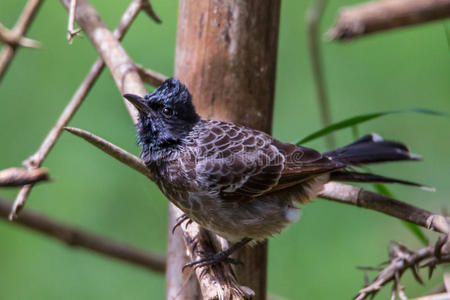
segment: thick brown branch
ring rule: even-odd
[[[0,187],[11,187],[22,186],[28,184],[35,183],[41,181],[45,181],[49,179],[47,171],[40,169],[29,170],[21,168],[10,168],[0,171]]]
[[[62,131],[64,126],[66,126],[82,103],[104,68],[104,62],[100,57],[92,66],[88,74],[75,93],[70,101],[62,112],[53,128],[50,131],[35,154],[34,154],[23,163],[28,168],[38,168],[49,153],[58,139]],[[120,24],[113,33],[114,37],[120,41],[126,33],[141,9],[142,4],[147,0],[133,0],[123,15]],[[15,217],[20,210],[25,204],[27,198],[33,187],[33,185],[25,185],[20,191],[16,198],[10,217],[11,221]]]
[[[19,40],[25,35],[28,28],[32,21],[39,7],[42,2],[41,0],[29,0],[26,5],[20,17],[12,31],[15,40]],[[13,58],[17,48],[17,45],[11,45],[7,44],[9,45],[5,45],[0,53],[0,82],[10,63]]]
[[[330,182],[325,185],[323,190],[320,192],[319,197],[338,202],[357,206],[368,209],[374,210],[415,224],[438,232],[449,233],[448,219],[444,217],[394,199],[385,196],[380,194],[368,191],[358,187],[334,182]]]
[[[150,253],[125,244],[114,241],[95,234],[89,233],[63,224],[50,219],[41,215],[28,210],[24,210],[13,224],[16,223],[56,239],[65,243],[69,246],[76,247],[76,246],[91,250],[100,254],[115,258],[157,272],[164,272],[165,268],[165,258],[160,255]],[[0,199],[0,217],[6,219],[11,208],[11,204],[7,200]]]
[[[335,25],[327,33],[328,37],[334,40],[349,40],[364,35],[380,31],[406,26],[413,25],[450,17],[450,0],[383,0],[370,2],[341,9]]]

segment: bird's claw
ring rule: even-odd
[[[209,256],[198,259],[188,263],[183,266],[182,271],[183,271],[187,268],[191,268],[192,266],[194,270],[195,270],[202,267],[210,266],[221,263],[238,264],[243,264],[240,260],[233,258],[230,257],[226,254],[221,252],[221,253],[214,254]]]
[[[176,223],[173,227],[172,229],[172,233],[173,235],[175,231],[177,227],[178,227],[184,222],[187,220],[187,222],[186,227],[190,225],[193,222],[185,213],[178,218]]]

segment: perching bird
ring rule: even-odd
[[[191,96],[185,85],[175,78],[167,80],[153,92],[143,97],[130,94],[123,95],[139,110],[139,121],[137,127],[138,144],[142,147],[141,157],[151,172],[158,186],[170,201],[182,210],[190,219],[235,244],[225,251],[188,264],[197,267],[224,261],[233,261],[228,257],[233,251],[251,241],[260,241],[280,232],[299,218],[299,204],[306,203],[316,196],[326,182],[331,180],[396,183],[418,185],[411,182],[370,174],[353,172],[349,167],[358,165],[391,161],[418,160],[418,156],[410,153],[407,147],[397,142],[384,141],[376,134],[368,135],[342,148],[322,154],[312,149],[278,141],[266,133],[233,123],[201,119],[196,112],[191,100]]]

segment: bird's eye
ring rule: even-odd
[[[173,110],[167,107],[164,107],[162,111],[164,115],[169,117],[173,115]]]

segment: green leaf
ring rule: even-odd
[[[429,243],[429,242],[427,238],[423,232],[420,227],[415,224],[402,220],[403,225],[407,227],[426,247]],[[385,185],[381,184],[374,184],[375,188],[377,192],[391,198],[395,198],[391,192]]]
[[[448,114],[424,108],[410,108],[408,109],[398,110],[382,112],[372,113],[355,116],[338,122],[330,125],[311,134],[303,138],[296,143],[298,145],[302,144],[331,133],[345,128],[351,127],[364,122],[383,116],[391,114],[401,113],[408,112],[414,112],[433,115],[440,116],[444,116],[449,117]]]

